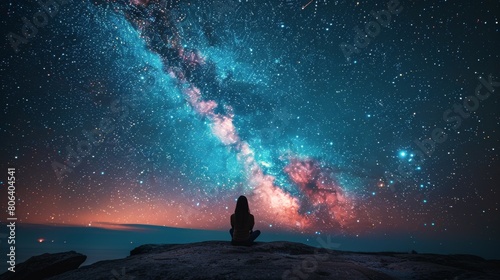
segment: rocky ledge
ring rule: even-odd
[[[31,280],[46,279],[52,276],[61,274],[67,271],[71,271],[76,269],[86,260],[87,256],[72,251],[67,252],[50,254],[46,253],[41,255],[32,257],[15,267],[15,272],[8,271],[0,276],[0,280],[14,280],[29,279]]]
[[[257,243],[251,247],[232,246],[228,241],[208,241],[197,243],[185,244],[143,245],[132,250],[130,256],[122,259],[103,261],[75,269],[73,264],[72,270],[47,278],[3,278],[11,272],[3,274],[0,279],[49,279],[53,280],[96,279],[260,279],[500,279],[500,261],[488,260],[472,255],[447,255],[385,252],[379,253],[361,253],[321,249],[295,242],[279,242]],[[41,269],[42,263],[49,267],[47,260],[55,254],[46,254],[36,257]],[[67,264],[60,262],[58,266],[67,267]],[[32,259],[30,267],[35,267]],[[53,270],[60,271],[53,268],[58,265],[52,264]],[[61,254],[76,254],[73,252]]]

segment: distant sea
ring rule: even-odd
[[[103,260],[119,259],[127,257],[132,249],[144,244],[179,244],[215,240],[231,240],[228,231],[188,229],[143,225],[106,225],[115,229],[104,228],[91,226],[87,227],[55,226],[24,224],[18,225],[16,232],[16,263],[18,264],[33,256],[48,253],[64,252],[72,250],[88,256],[83,265],[88,265]],[[488,259],[500,259],[500,255],[498,247],[499,239],[494,242],[476,238],[456,240],[451,239],[443,240],[436,240],[428,238],[418,238],[408,235],[373,235],[358,237],[346,237],[320,234],[308,235],[274,232],[261,229],[262,233],[257,241],[286,241],[299,242],[313,246],[320,247],[324,244],[328,244],[337,250],[367,252],[407,252],[414,250],[420,253],[455,254],[473,254]],[[0,254],[2,262],[0,273],[7,271],[7,255],[9,251],[9,245],[6,238],[7,228],[5,224],[0,224]]]

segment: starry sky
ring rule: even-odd
[[[373,1],[287,0],[265,1],[104,0],[58,1],[57,6],[8,0],[1,3],[3,41],[0,64],[2,101],[1,134],[2,190],[7,186],[6,167],[17,168],[17,215],[21,223],[52,225],[103,226],[111,224],[142,224],[201,229],[226,229],[238,195],[246,195],[258,229],[291,233],[359,235],[390,234],[426,235],[444,239],[459,236],[487,240],[499,237],[500,126],[499,101],[500,58],[499,3],[495,1]]]

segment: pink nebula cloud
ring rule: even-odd
[[[299,188],[300,192],[304,195],[306,200],[314,207],[319,208],[323,206],[327,210],[320,210],[316,215],[320,218],[322,223],[334,224],[337,223],[342,227],[350,226],[354,221],[356,216],[354,200],[346,194],[344,190],[322,169],[318,163],[312,160],[308,159],[303,160],[299,159],[292,159],[289,165],[286,166],[284,170]]]

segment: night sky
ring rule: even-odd
[[[6,1],[0,3],[3,40],[0,64],[2,103],[0,130],[2,137],[2,187],[5,191],[7,167],[17,167],[17,222],[52,225],[102,226],[106,223],[162,225],[172,227],[207,229],[226,229],[238,195],[246,195],[256,220],[256,229],[301,234],[336,234],[368,237],[375,234],[423,235],[443,239],[460,236],[490,241],[500,236],[500,112],[499,1],[373,1],[285,0],[267,1],[102,0],[58,1],[57,7],[41,6],[35,1]],[[1,204],[5,209],[8,196],[4,193]]]

